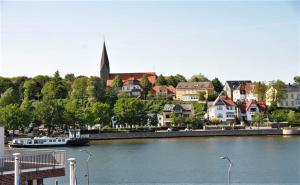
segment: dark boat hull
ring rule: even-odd
[[[85,138],[82,138],[78,139],[72,139],[68,140],[65,144],[50,144],[52,145],[47,144],[43,145],[45,144],[28,145],[16,144],[9,144],[10,147],[19,148],[38,148],[55,147],[59,147],[76,146],[85,146],[89,144],[89,140]]]

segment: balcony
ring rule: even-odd
[[[0,157],[0,180],[2,175],[7,175],[14,174],[14,158],[13,153],[20,153],[19,157],[21,173],[26,172],[41,172],[57,170],[61,172],[61,173],[56,176],[60,176],[64,175],[66,158],[65,151],[61,150],[36,149],[35,150],[29,149],[13,149],[11,150],[5,150],[5,155],[4,157]],[[42,178],[47,178],[47,176],[46,176]]]

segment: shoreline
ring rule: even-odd
[[[267,136],[284,135],[283,130],[273,129],[256,129],[254,130],[212,130],[190,131],[183,131],[161,132],[149,132],[127,133],[108,133],[90,134],[89,136],[89,140],[91,141],[104,140],[110,140],[131,139],[145,139],[150,138],[148,139],[163,138],[181,138],[196,137],[200,137],[225,136]],[[300,136],[299,134],[292,134],[289,136]]]

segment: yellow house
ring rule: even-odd
[[[278,107],[295,108],[300,108],[300,86],[288,84],[287,86],[286,84],[284,97],[277,105]],[[273,101],[276,101],[276,97],[277,91],[274,87],[270,87],[266,92],[266,103],[269,107],[271,105]]]
[[[209,81],[207,82],[181,82],[177,85],[176,90],[176,98],[177,100],[186,101],[199,101],[199,92],[204,92],[206,98],[215,91],[212,83]]]

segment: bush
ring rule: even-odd
[[[222,121],[218,118],[212,118],[211,121],[213,124],[218,124]]]

